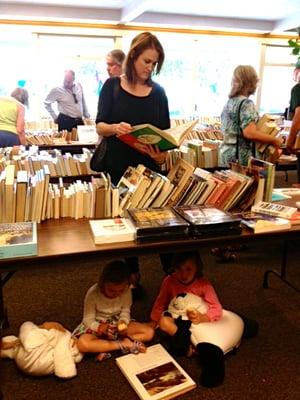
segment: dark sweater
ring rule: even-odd
[[[96,123],[103,122],[110,124],[125,122],[134,125],[149,123],[156,126],[161,129],[168,129],[170,125],[168,102],[164,89],[156,83],[153,83],[152,90],[148,96],[138,97],[127,92],[120,86],[120,78],[110,78],[105,83],[102,89],[99,97],[98,108]],[[122,142],[115,136],[107,137],[107,152],[105,162],[106,166],[105,170],[111,175],[112,182],[116,185],[128,166],[135,166],[142,164],[151,169],[159,172],[159,168],[152,158],[142,154]]]

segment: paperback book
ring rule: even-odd
[[[184,124],[179,125],[170,129],[162,130],[150,124],[146,124],[138,125],[134,126],[132,132],[118,136],[118,139],[124,142],[135,149],[143,153],[147,153],[147,149],[145,149],[145,145],[157,145],[160,151],[165,151],[173,149],[179,147],[182,143],[188,134],[193,128],[196,125],[197,121],[194,121],[190,121]]]
[[[196,388],[196,383],[175,360],[160,344],[156,344],[147,348],[147,353],[129,354],[116,358],[116,363],[139,397],[143,400],[165,400],[174,398]]]
[[[190,231],[192,235],[197,236],[209,235],[211,234],[215,235],[240,234],[241,232],[241,228],[240,223],[241,219],[228,213],[213,206],[207,205],[183,205],[175,207],[174,206],[174,210],[187,221],[189,222],[190,226]]]
[[[129,219],[125,218],[112,218],[108,219],[91,220],[89,221],[91,229],[95,244],[100,244],[120,242],[131,241],[135,240],[135,229]]]
[[[0,259],[31,256],[33,255],[37,255],[37,227],[35,222],[20,222],[16,223],[0,223]]]
[[[238,215],[241,219],[241,224],[246,227],[250,229],[255,233],[260,233],[276,231],[285,230],[291,228],[291,222],[287,219],[282,218],[274,216],[252,212],[245,212]]]
[[[157,240],[172,239],[183,238],[187,236],[189,224],[172,209],[167,207],[162,207],[160,208],[134,208],[126,210],[136,230],[136,240],[140,242],[146,241]]]

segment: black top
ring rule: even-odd
[[[293,113],[294,113],[296,108],[300,106],[300,83],[298,83],[292,88],[291,93],[290,108],[290,112]]]
[[[121,87],[119,77],[115,77],[107,80],[102,88],[99,98],[96,123],[103,122],[110,124],[125,122],[134,125],[149,123],[161,129],[168,129],[170,125],[168,102],[164,89],[158,84],[153,82],[150,94],[146,96],[140,97],[130,94]],[[152,170],[159,172],[159,168],[152,158],[142,154],[121,141],[115,136],[107,137],[107,151],[105,163],[106,167],[105,169],[111,176],[112,181],[116,185],[128,166],[136,166],[141,163]]]

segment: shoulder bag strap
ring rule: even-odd
[[[247,99],[243,99],[240,103],[238,107],[237,116],[237,125],[239,130],[237,135],[236,146],[236,160],[239,161],[239,139],[240,135],[243,135],[242,128],[240,126],[240,113],[242,105],[245,101]]]

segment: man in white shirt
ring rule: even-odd
[[[44,104],[46,109],[53,118],[54,122],[58,124],[58,131],[66,130],[70,132],[79,125],[84,125],[83,118],[89,118],[90,116],[88,112],[81,84],[75,82],[75,73],[71,70],[65,71],[63,85],[52,89],[45,99]],[[58,114],[52,109],[52,104],[56,102],[57,104]]]

